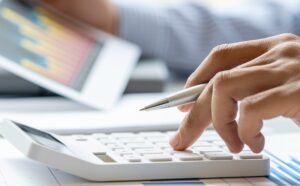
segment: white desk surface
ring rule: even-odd
[[[81,133],[100,132],[117,131],[148,130],[152,128],[154,130],[161,130],[165,128],[172,129],[176,129],[180,123],[178,122],[185,116],[175,108],[149,112],[141,112],[138,110],[145,105],[162,98],[163,94],[150,94],[130,94],[123,97],[114,109],[106,111],[92,110],[87,107],[59,97],[35,98],[0,99],[0,119],[7,118],[32,126],[45,130],[58,133]]]

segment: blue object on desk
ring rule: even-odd
[[[269,151],[265,151],[266,154],[270,157],[272,162],[271,167],[271,175],[267,178],[271,181],[278,185],[300,185],[300,160],[294,157],[291,157],[289,162],[287,162],[279,158],[275,155]]]

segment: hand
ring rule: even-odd
[[[263,126],[263,120],[269,119],[278,116],[283,116],[288,117],[299,123],[300,119],[300,37],[290,34],[285,34],[264,39],[223,45],[214,48],[208,56],[198,68],[188,79],[186,87],[193,86],[205,82],[209,82],[207,87],[194,104],[186,105],[178,107],[182,111],[189,111],[182,123],[177,133],[170,141],[171,146],[177,150],[183,150],[192,144],[201,134],[208,125],[212,122],[215,129],[225,142],[231,152],[237,153],[243,149],[244,144],[248,145],[252,151],[257,153],[263,150],[264,144],[264,137],[260,131]],[[238,108],[238,102],[240,102],[240,110],[239,121],[235,120]]]
[[[110,33],[116,35],[118,28],[118,13],[117,9],[113,4],[106,0],[90,0],[88,1],[78,0],[32,0],[30,1],[36,1],[36,2],[40,1],[49,5],[53,8],[62,13],[89,25]]]

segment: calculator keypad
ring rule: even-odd
[[[92,149],[93,154],[108,154],[117,162],[137,163],[144,162],[175,162],[198,161],[228,160],[264,159],[263,155],[252,153],[249,148],[246,147],[240,154],[231,154],[228,150],[225,143],[220,138],[215,131],[207,131],[190,147],[184,151],[176,151],[171,148],[169,144],[169,138],[175,133],[172,131],[170,132],[151,132],[129,133],[94,134],[90,135],[73,135],[71,136],[76,142],[81,143],[86,147],[82,149]]]

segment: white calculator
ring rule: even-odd
[[[185,151],[175,151],[169,146],[168,142],[169,138],[174,132],[170,131],[159,131],[130,133],[126,132],[122,133],[97,133],[85,135],[57,135],[29,127],[25,125],[9,120],[4,120],[0,125],[0,134],[4,137],[27,157],[52,167],[79,177],[94,181],[112,181],[145,180],[199,178],[232,177],[265,176],[269,175],[270,169],[270,159],[264,155],[252,153],[249,149],[245,149],[239,154],[231,154],[227,149],[224,142],[220,138],[214,130],[207,130],[195,144]]]

